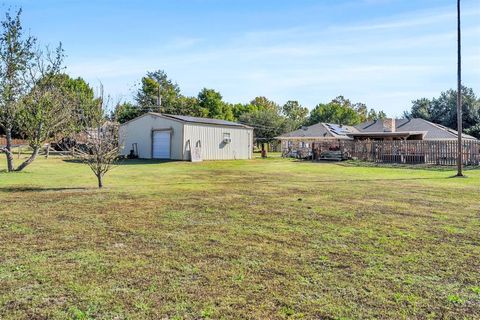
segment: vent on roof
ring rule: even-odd
[[[300,128],[304,131],[307,131],[308,129],[308,127],[307,126],[303,126]]]

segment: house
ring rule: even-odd
[[[281,142],[281,151],[286,155],[299,156],[303,158],[308,155],[300,155],[300,153],[309,153],[313,144],[321,142],[329,143],[333,143],[344,140],[354,140],[346,134],[350,133],[359,132],[354,126],[344,126],[335,124],[323,123],[318,123],[310,126],[305,126],[295,131],[283,134],[277,137]]]
[[[253,135],[253,128],[242,124],[223,120],[186,116],[162,114],[150,112],[121,125],[119,129],[119,137],[122,148],[121,155],[134,154],[140,158],[151,159],[193,160],[213,160],[252,159]]]
[[[355,126],[349,126],[324,123],[320,123],[291,132],[277,137],[281,142],[283,156],[291,156],[299,158],[330,159],[340,160],[354,158],[384,162],[416,163],[455,164],[456,155],[457,131],[422,119],[415,118],[413,119],[386,119],[366,122]],[[463,134],[463,155],[465,164],[477,164],[480,160],[480,142],[474,137]]]
[[[419,118],[411,119],[385,119],[365,122],[356,126],[352,126],[324,123],[319,123],[290,132],[277,137],[282,143],[282,150],[290,148],[299,148],[310,147],[312,143],[341,141],[342,140],[380,140],[384,141],[399,140],[427,140],[434,141],[457,140],[457,131]],[[463,134],[464,140],[478,140],[469,135]]]
[[[413,118],[411,119],[387,119],[372,121],[368,121],[356,126],[355,125],[356,132],[349,133],[348,136],[356,140],[402,140],[417,140],[440,141],[447,141],[449,140],[456,141],[458,137],[458,132],[454,130],[438,124],[433,123],[423,119],[417,118]],[[465,134],[462,134],[464,140],[477,140],[476,138]]]

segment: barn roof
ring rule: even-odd
[[[204,118],[178,115],[163,114],[154,112],[148,112],[138,117],[121,124],[121,126],[126,125],[140,118],[145,116],[149,116],[160,117],[177,121],[184,123],[193,123],[213,125],[235,127],[247,129],[254,129],[247,125],[242,124],[230,121],[223,120],[219,119]]]
[[[242,124],[230,121],[218,119],[205,118],[188,116],[178,115],[163,114],[157,113],[152,113],[152,114],[181,121],[182,122],[192,123],[205,124],[224,126],[238,127],[252,129],[249,126]]]

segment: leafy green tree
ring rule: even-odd
[[[377,112],[373,109],[370,109],[368,112],[366,120],[372,121],[379,120],[387,118],[387,115],[382,111],[381,110]]]
[[[478,123],[471,126],[465,129],[464,132],[479,139],[480,139],[480,122],[478,122]]]
[[[326,104],[318,104],[311,112],[307,123],[310,125],[321,122],[333,123],[347,125],[355,125],[368,120],[374,120],[381,119],[386,117],[385,113],[382,111],[377,112],[372,109],[368,110],[367,106],[363,103],[358,103],[352,104],[351,101],[343,96],[338,96],[330,102]]]
[[[175,114],[180,96],[180,89],[178,85],[168,78],[167,74],[162,70],[158,70],[153,72],[147,72],[147,75],[141,79],[140,87],[136,93],[135,100],[142,113],[149,112],[155,112]]]
[[[116,105],[113,113],[111,117],[112,119],[113,120],[118,122],[122,124],[135,118],[141,115],[141,109],[129,102],[124,102]]]
[[[360,123],[360,117],[353,108],[347,106],[343,106],[333,101],[327,104],[319,104],[311,111],[308,123],[309,125],[321,122],[341,124],[344,125],[355,125]]]
[[[255,105],[248,103],[250,104],[244,104],[239,103],[231,105],[232,109],[234,119],[238,120],[243,114],[246,114],[254,112],[259,110],[259,107]]]
[[[21,99],[22,107],[17,119],[20,128],[27,139],[33,151],[29,158],[19,165],[15,170],[20,171],[33,162],[37,156],[40,149],[46,142],[59,139],[81,131],[82,129],[79,125],[81,119],[91,117],[96,103],[92,88],[81,78],[73,79],[66,74],[61,73],[63,58],[63,51],[60,46],[56,51],[55,58],[48,58],[49,63],[39,63],[38,73],[43,75],[37,80],[33,79],[34,85],[27,95]]]
[[[206,116],[200,108],[198,99],[196,97],[192,97],[180,96],[178,99],[177,103],[176,112],[175,114],[182,115],[186,115],[193,116],[202,117]]]
[[[281,109],[284,116],[285,116],[290,130],[289,131],[298,129],[300,127],[306,122],[309,111],[306,107],[301,106],[298,101],[293,101],[289,100],[283,105]]]
[[[274,110],[270,109],[261,109],[263,110],[255,111],[250,113],[246,113],[240,116],[239,121],[244,124],[254,127],[254,132],[255,138],[262,142],[268,142],[273,141],[275,137],[287,131],[286,125],[287,125],[285,117],[284,117]]]
[[[224,103],[223,108],[223,119],[229,121],[233,121],[235,120],[233,112],[233,108],[231,104]]]
[[[264,110],[262,109],[268,110],[272,110],[276,112],[278,112],[280,108],[278,104],[273,101],[270,100],[263,96],[258,96],[260,97],[256,97],[249,103],[254,106],[259,110]]]
[[[92,114],[98,103],[98,98],[96,98],[92,87],[81,77],[73,78],[64,73],[60,73],[55,76],[54,82],[57,87],[65,96],[70,106],[71,114],[68,119],[70,124],[69,128],[64,134],[68,134],[71,132],[78,132],[83,129],[79,124],[79,119],[86,117],[91,117]]]
[[[423,98],[412,101],[411,111],[405,111],[403,115],[407,118],[421,118],[430,121],[431,117],[431,101],[427,98]]]
[[[224,108],[225,110],[225,104],[222,99],[222,95],[218,92],[212,89],[204,88],[198,95],[199,106],[205,113],[205,110],[207,114],[210,118],[219,119],[224,119],[225,117]]]
[[[34,48],[37,40],[31,36],[25,36],[23,30],[21,23],[21,9],[13,16],[7,11],[5,15],[5,20],[1,21],[0,46],[0,126],[3,130],[6,136],[6,146],[0,150],[6,153],[7,169],[9,172],[14,170],[14,164],[12,150],[12,135],[21,107],[20,101],[24,94],[28,91],[29,85],[27,78],[29,68],[35,63],[35,58],[36,54]]]
[[[368,120],[369,120],[369,111],[366,105],[366,104],[359,102],[361,103],[356,103],[353,105],[353,109],[356,111],[359,116],[359,118],[360,122],[364,122]],[[371,111],[375,112],[373,109]]]
[[[76,128],[78,120],[82,116],[88,115],[91,109],[83,102],[87,101],[89,96],[93,99],[93,92],[82,79],[72,79],[67,75],[62,73],[63,68],[64,53],[61,43],[54,52],[48,49],[42,50],[38,48],[34,49],[35,39],[31,37],[24,37],[20,20],[21,10],[19,10],[14,18],[7,11],[6,18],[2,23],[2,34],[0,34],[0,124],[3,128],[7,137],[7,145],[3,150],[7,155],[7,171],[21,171],[35,160],[41,147],[47,142]],[[15,169],[11,149],[11,133],[14,126],[18,128],[33,150],[30,156]]]
[[[384,111],[380,110],[377,114],[377,118],[375,119],[371,119],[374,120],[385,119],[387,118],[387,114]]]
[[[456,90],[451,89],[441,93],[439,97],[430,99],[426,98],[423,98],[412,101],[412,105],[410,111],[405,112],[403,116],[414,118],[421,118],[436,123],[440,124],[453,129],[457,129]],[[462,99],[463,121],[464,132],[480,138],[480,99],[477,98],[472,88],[462,87]]]

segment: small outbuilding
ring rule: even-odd
[[[164,114],[150,112],[122,124],[119,129],[119,137],[122,148],[121,154],[127,156],[131,154],[146,159],[193,160],[220,160],[251,159],[253,148],[253,128],[242,124],[224,120]]]

